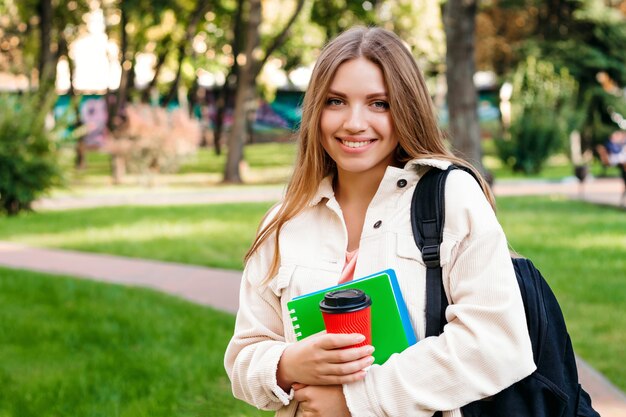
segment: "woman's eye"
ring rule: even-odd
[[[328,100],[327,98],[326,104],[331,106],[335,106],[343,104],[341,103],[343,102],[339,99],[335,98],[329,98]]]
[[[389,109],[389,103],[388,103],[384,101],[376,101],[371,104],[376,108],[381,109]]]

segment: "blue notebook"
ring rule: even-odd
[[[323,319],[318,305],[323,299],[326,292],[339,289],[356,288],[362,290],[372,298],[371,312],[372,320],[372,343],[375,348],[374,356],[376,364],[383,364],[392,354],[400,352],[416,343],[416,337],[410,321],[406,305],[401,292],[395,273],[391,268],[368,276],[294,298],[287,303],[297,341],[309,336],[325,330]]]

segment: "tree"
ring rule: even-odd
[[[52,50],[52,42],[51,38],[53,13],[52,2],[51,0],[39,0],[37,6],[37,14],[39,18],[40,34],[40,52],[38,65],[40,86],[46,85],[54,82],[56,73],[56,60]]]
[[[317,24],[325,30],[326,39],[330,39],[334,37],[339,33],[356,24],[372,25],[376,23],[375,7],[381,1],[374,0],[366,2],[345,0],[320,0],[314,2],[311,11],[311,21]]]
[[[234,59],[226,77],[223,86],[219,91],[216,98],[216,117],[213,134],[214,148],[217,155],[221,155],[221,141],[223,129],[225,112],[229,102],[230,94],[232,88],[236,83],[239,72],[239,64],[236,58]],[[238,0],[233,26],[233,39],[231,45],[233,57],[238,57],[241,50],[243,34],[242,25],[244,24],[243,19],[244,0]]]
[[[199,25],[201,20],[211,7],[211,2],[207,0],[198,0],[194,9],[187,20],[187,27],[183,38],[178,47],[178,66],[174,80],[171,84],[170,90],[165,99],[165,104],[168,104],[173,101],[177,96],[179,86],[180,82],[184,57],[191,55],[190,51],[188,49],[192,41],[193,37],[197,34]]]
[[[243,61],[243,65],[240,64],[235,100],[234,121],[228,143],[228,152],[224,175],[224,182],[241,183],[240,164],[243,159],[243,147],[246,137],[248,113],[254,105],[255,91],[255,81],[265,63],[275,50],[285,42],[291,27],[301,11],[305,0],[298,0],[293,13],[283,28],[271,41],[265,49],[264,53],[259,51],[260,45],[259,27],[262,19],[262,9],[261,0],[250,0],[242,2],[243,10],[243,26],[246,37],[245,52],[243,56],[234,57],[235,59]]]
[[[587,0],[581,1],[563,0],[567,5],[567,30],[563,29],[562,14],[559,27],[546,32],[551,36],[538,44],[542,56],[554,63],[558,67],[566,67],[579,83],[579,91],[577,99],[577,107],[582,116],[580,125],[574,127],[580,129],[582,138],[583,147],[588,149],[599,143],[603,142],[612,131],[626,126],[617,124],[616,120],[626,116],[626,103],[622,89],[626,84],[626,68],[623,63],[626,62],[626,22],[623,15],[619,10],[606,6],[602,0]]]
[[[480,129],[478,121],[477,104],[477,94],[473,80],[475,69],[474,53],[475,47],[475,24],[477,8],[477,0],[448,0],[444,6],[443,17],[446,36],[446,60],[447,100],[449,112],[449,123],[450,137],[454,152],[463,157],[476,166],[479,170],[484,171],[482,164],[482,150],[480,140]]]
[[[517,66],[518,62],[523,61],[522,50],[522,45],[535,35],[537,22],[536,15],[539,11],[535,8],[527,6],[524,1],[519,1],[517,5],[512,4],[513,0],[495,0],[482,3],[477,15],[476,26],[476,66],[478,70],[493,71],[499,77],[507,76],[509,72]]]

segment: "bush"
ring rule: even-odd
[[[505,164],[511,167],[513,171],[528,174],[535,174],[540,172],[549,157],[561,149],[567,133],[560,122],[533,112],[528,112],[524,117],[517,119],[510,128],[511,140],[497,139],[495,143],[499,156]]]
[[[143,104],[126,106],[126,122],[113,132],[114,139],[107,143],[104,150],[112,154],[118,165],[119,172],[114,172],[114,179],[117,183],[126,170],[130,172],[149,176],[158,173],[173,173],[177,171],[185,157],[195,153],[200,143],[202,132],[200,123],[183,109],[177,109],[170,112],[163,108],[150,106]]]
[[[512,124],[505,138],[496,139],[495,143],[499,158],[514,170],[528,174],[540,172],[544,164],[550,156],[561,150],[567,141],[569,125],[575,117],[573,103],[577,88],[577,83],[566,69],[556,70],[551,63],[530,57],[516,71],[513,81],[512,106]]]
[[[0,211],[12,216],[23,210],[29,210],[33,201],[53,186],[61,183],[61,175],[58,163],[56,145],[54,141],[54,132],[46,128],[46,118],[56,98],[53,94],[43,99],[38,94],[26,94],[16,95],[0,94]]]

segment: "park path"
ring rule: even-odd
[[[125,285],[146,287],[179,296],[193,302],[234,313],[238,307],[240,272],[179,264],[73,251],[38,248],[0,241],[0,266],[65,275]],[[175,194],[164,196],[157,193],[148,193],[131,196],[107,196],[42,200],[37,207],[46,210],[131,204],[154,205],[163,204],[185,204],[219,202],[274,201],[279,198],[284,187],[270,187],[259,189],[253,188],[246,192],[216,192],[184,193],[177,199]],[[496,184],[494,188],[495,195],[561,195],[572,198],[579,198],[599,204],[618,206],[623,188],[621,180],[610,178],[590,181],[586,183],[581,194],[577,181],[546,182],[542,181],[511,181]],[[591,396],[595,407],[603,417],[626,417],[626,395],[615,387],[603,376],[579,358],[579,370],[581,383]]]

